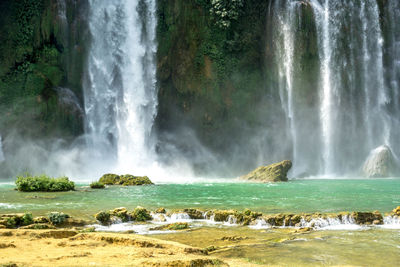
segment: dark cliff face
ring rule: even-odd
[[[2,115],[0,121],[3,136],[6,136],[8,131],[16,129],[20,134],[33,137],[56,136],[63,137],[76,136],[82,132],[82,113],[70,106],[71,99],[65,100],[65,90],[57,90],[58,86],[68,88],[70,95],[74,91],[77,100],[82,95],[81,78],[84,62],[86,32],[85,34],[86,1],[70,0],[66,1],[46,0],[23,0],[19,1],[5,0],[0,2],[0,106]],[[76,107],[82,103],[74,103]]]
[[[262,148],[257,144],[251,144],[251,140],[256,136],[262,138],[262,132],[268,124],[268,112],[277,112],[268,109],[269,97],[265,81],[266,77],[265,54],[266,19],[268,10],[268,1],[243,1],[241,6],[227,5],[236,12],[227,23],[213,14],[211,1],[181,1],[167,0],[158,2],[158,42],[157,65],[159,96],[159,109],[156,125],[160,134],[160,150],[163,150],[163,141],[175,143],[179,150],[190,153],[194,153],[197,140],[209,149],[213,155],[224,156],[228,161],[231,156],[242,163],[239,167],[255,161],[258,153]],[[247,146],[245,154],[235,150],[242,145]],[[188,128],[192,129],[194,133],[188,138]],[[267,145],[261,141],[261,146]],[[214,162],[221,165],[221,162]]]

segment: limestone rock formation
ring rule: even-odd
[[[371,151],[369,155],[362,168],[364,176],[369,177],[388,177],[392,176],[396,173],[398,169],[397,162],[390,148],[385,145],[383,145]]]
[[[289,160],[284,160],[284,161],[266,166],[262,166],[256,169],[248,174],[241,177],[240,178],[240,179],[249,181],[258,182],[273,182],[288,181],[287,174],[287,173],[290,169],[292,166],[292,162]]]

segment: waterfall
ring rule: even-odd
[[[3,150],[2,145],[2,138],[0,134],[0,162],[3,162],[5,159]]]
[[[298,154],[296,122],[295,118],[293,94],[293,74],[294,40],[294,33],[296,10],[296,3],[289,0],[277,0],[274,5],[274,11],[276,18],[276,25],[274,35],[277,41],[276,42],[277,62],[279,78],[279,93],[282,106],[288,120],[288,126],[291,138],[292,138],[292,161],[297,162],[298,158]]]
[[[89,0],[89,28],[91,35],[91,44],[88,57],[88,63],[84,91],[86,122],[85,128],[88,145],[94,152],[93,156],[105,160],[108,169],[112,168],[116,171],[123,172],[133,172],[139,174],[154,161],[151,133],[157,106],[157,95],[155,83],[155,73],[156,69],[154,58],[156,50],[156,7],[155,0],[119,0],[101,1]],[[114,168],[110,165],[112,161]]]
[[[374,148],[384,145],[391,147],[395,154],[400,152],[396,141],[400,136],[399,130],[400,106],[400,25],[398,21],[400,14],[400,3],[395,0],[387,1],[385,10],[380,10],[376,0],[354,1],[330,0],[312,0],[308,1],[276,0],[274,4],[274,11],[275,22],[273,27],[278,83],[282,106],[287,118],[287,128],[293,145],[292,154],[295,170],[319,162],[318,175],[341,175],[358,170],[363,161]],[[304,80],[311,77],[304,77],[304,62],[299,54],[305,41],[301,35],[302,29],[298,22],[304,15],[302,9],[310,7],[313,15],[309,24],[314,24],[319,58],[319,72],[314,73],[318,80],[318,84],[312,91],[318,93],[319,100],[305,105],[320,117],[317,123],[312,122],[310,118],[301,113],[305,106],[298,98],[300,90],[304,90]],[[311,144],[318,148],[318,155],[310,155]],[[320,137],[315,138],[314,132]],[[308,127],[314,125],[313,129]],[[385,12],[383,16],[380,12]]]
[[[346,166],[346,160],[365,154],[376,146],[389,143],[389,124],[384,109],[388,99],[384,79],[382,48],[383,39],[380,26],[378,5],[375,0],[369,0],[357,2],[349,1],[329,0],[319,1],[313,0],[318,34],[322,76],[320,88],[321,96],[320,112],[321,116],[323,146],[322,151],[324,165],[323,174],[331,175]]]

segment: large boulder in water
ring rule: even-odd
[[[248,174],[244,176],[240,177],[240,179],[249,181],[258,182],[273,182],[288,181],[287,174],[287,173],[290,169],[292,166],[292,162],[289,160],[284,160],[284,161],[266,166],[262,166],[256,169]]]
[[[392,176],[396,174],[398,170],[398,163],[389,147],[385,145],[383,145],[371,151],[369,155],[362,168],[363,174],[367,177],[388,177]]]

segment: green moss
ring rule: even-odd
[[[16,228],[17,226],[17,221],[15,217],[9,217],[11,218],[7,218],[6,227],[9,228]]]
[[[111,216],[109,212],[103,211],[100,212],[94,215],[95,219],[100,222],[100,223],[104,225],[108,225],[111,221],[110,220]]]
[[[123,175],[109,174],[105,174],[99,179],[99,183],[102,183],[108,185],[115,185],[132,186],[147,185],[151,185],[153,184],[150,179],[146,176],[134,176],[129,174]]]
[[[99,182],[92,182],[90,185],[91,188],[94,189],[101,189],[105,188],[105,185],[103,183]]]
[[[18,191],[29,192],[37,191],[50,192],[67,191],[74,190],[75,186],[74,182],[70,181],[67,177],[56,178],[52,178],[46,175],[34,176],[27,175],[25,176],[18,176],[16,182],[15,181]]]
[[[25,213],[22,218],[21,226],[22,224],[22,226],[26,226],[34,223],[32,214],[30,213]]]
[[[70,217],[69,215],[65,214],[62,212],[52,212],[48,215],[50,222],[55,225],[56,225],[64,223],[66,219]]]
[[[134,210],[130,215],[131,219],[135,221],[147,221],[152,219],[152,218],[149,211],[146,209],[142,207],[138,207],[134,209]]]
[[[120,175],[112,174],[105,174],[99,179],[99,183],[102,183],[106,185],[110,185],[119,184],[120,177],[118,176]]]

